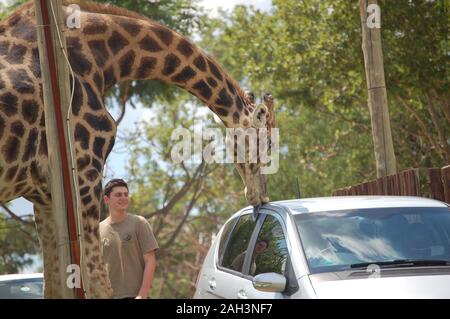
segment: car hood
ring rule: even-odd
[[[369,279],[367,274],[363,275],[366,278],[355,278],[351,275],[344,276],[338,273],[334,273],[311,275],[310,279],[317,297],[335,299],[348,298],[361,299],[365,298],[376,299],[384,298],[388,299],[395,298],[401,299],[408,298],[428,299],[429,298],[450,298],[450,267],[446,271],[432,274],[431,273],[411,274],[400,273],[396,275],[392,273],[388,274],[380,273],[381,277],[370,275]]]

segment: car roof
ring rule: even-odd
[[[36,279],[43,278],[43,274],[41,273],[33,273],[31,274],[14,274],[4,275],[0,275],[0,281],[21,280],[22,279]]]
[[[267,207],[282,207],[286,209],[292,214],[314,213],[315,212],[349,210],[358,209],[407,207],[448,207],[445,203],[435,200],[421,197],[399,196],[337,196],[333,197],[324,197],[297,199],[270,202]]]

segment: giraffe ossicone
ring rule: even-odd
[[[75,1],[65,1],[66,18],[71,14],[70,4],[78,4],[80,8],[80,28],[65,28],[69,61],[74,73],[73,81],[74,91],[72,110],[74,144],[81,202],[82,224],[85,236],[84,260],[91,289],[91,298],[107,298],[111,296],[111,288],[101,256],[99,229],[99,215],[102,186],[101,180],[105,161],[113,147],[117,130],[115,122],[104,106],[104,96],[112,86],[123,81],[152,79],[174,84],[188,91],[197,97],[217,115],[227,128],[246,128],[255,127],[254,118],[258,119],[258,127],[264,126],[269,130],[274,127],[273,99],[263,100],[265,108],[257,108],[253,99],[245,94],[236,81],[212,58],[191,42],[172,30],[136,13],[108,5]],[[0,22],[0,203],[5,203],[19,197],[24,197],[33,203],[37,229],[43,253],[46,298],[58,298],[60,283],[55,233],[56,224],[52,217],[48,175],[49,169],[42,90],[42,84],[37,37],[34,2],[30,1]],[[246,197],[250,204],[257,205],[268,201],[265,189],[265,177],[261,175],[258,163],[242,163],[236,165],[246,187]]]

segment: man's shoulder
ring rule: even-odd
[[[99,223],[100,227],[110,226],[108,225],[110,225],[110,221],[108,216],[107,218],[106,218]]]
[[[109,218],[107,218],[105,219],[99,223],[99,231],[101,236],[103,236],[107,233],[110,232],[111,228],[111,224],[110,223]]]
[[[129,215],[130,217],[133,221],[143,223],[148,223],[147,219],[144,217],[140,215],[130,214]]]

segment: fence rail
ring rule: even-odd
[[[416,196],[427,197],[450,203],[450,165],[440,168],[412,169],[393,175],[388,176],[364,183],[339,189],[333,192],[333,196],[369,195],[386,195],[409,196]]]

